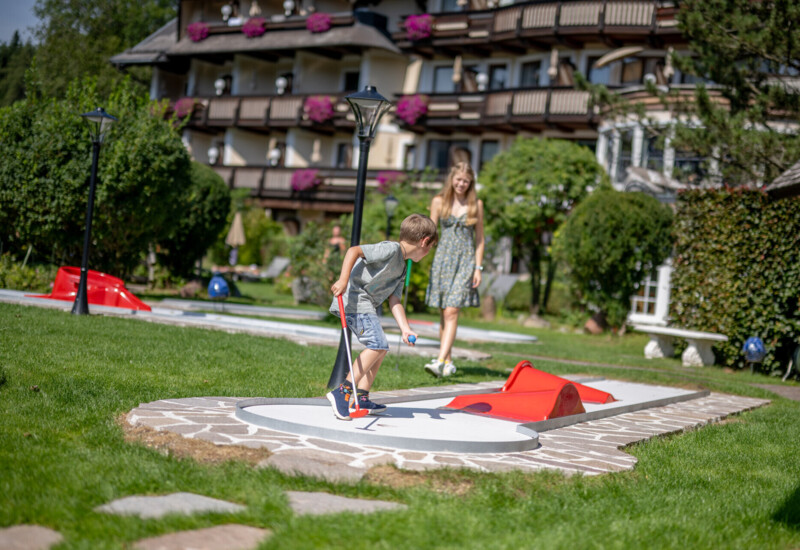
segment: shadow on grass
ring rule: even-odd
[[[457,365],[459,374],[466,375],[487,376],[500,379],[506,379],[509,373],[505,372],[501,372],[480,366],[466,366],[463,362]]]
[[[773,516],[774,520],[782,523],[795,530],[800,530],[800,485],[794,491],[783,503]]]

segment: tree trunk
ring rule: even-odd
[[[540,298],[541,292],[541,249],[538,243],[530,248],[529,268],[531,279],[531,301],[530,310],[531,314],[538,315],[541,309],[541,302]]]
[[[548,255],[546,260],[547,266],[547,271],[546,276],[545,287],[542,300],[542,311],[546,311],[548,305],[552,283],[553,281],[556,268],[556,263],[553,259],[551,255]]]

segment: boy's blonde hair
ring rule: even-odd
[[[440,219],[445,219],[450,216],[455,196],[455,191],[453,185],[453,180],[456,175],[462,173],[470,179],[470,185],[466,193],[467,202],[468,204],[467,211],[466,226],[475,225],[478,220],[478,207],[477,196],[475,190],[475,172],[469,163],[465,162],[457,162],[452,167],[447,177],[446,182],[438,196],[442,198],[442,206],[440,214]]]
[[[399,240],[415,244],[419,244],[425,237],[429,238],[432,245],[438,244],[438,234],[436,224],[427,216],[420,214],[411,214],[401,222]]]

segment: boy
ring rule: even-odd
[[[339,279],[331,287],[334,297],[330,310],[332,314],[339,316],[338,296],[342,295],[347,325],[365,347],[353,364],[353,369],[357,382],[347,379],[338,387],[327,394],[335,415],[342,420],[351,420],[349,411],[355,383],[359,408],[368,410],[370,414],[380,414],[386,411],[386,406],[369,401],[369,392],[381,363],[388,351],[389,345],[377,314],[377,308],[388,298],[389,308],[402,333],[402,340],[409,345],[408,337],[417,335],[410,329],[401,300],[407,258],[417,262],[425,257],[438,240],[436,224],[425,215],[413,214],[403,220],[400,230],[399,242],[384,241],[380,243],[350,247],[345,254]]]

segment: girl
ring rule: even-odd
[[[479,299],[477,288],[480,284],[483,267],[484,241],[483,204],[476,196],[474,171],[467,162],[458,162],[452,167],[442,191],[433,198],[430,209],[432,221],[441,223],[440,240],[432,265],[426,296],[426,305],[440,308],[440,350],[437,358],[426,365],[425,369],[436,377],[449,376],[456,372],[456,367],[452,362],[451,351],[456,335],[459,311],[463,307],[479,307]]]

